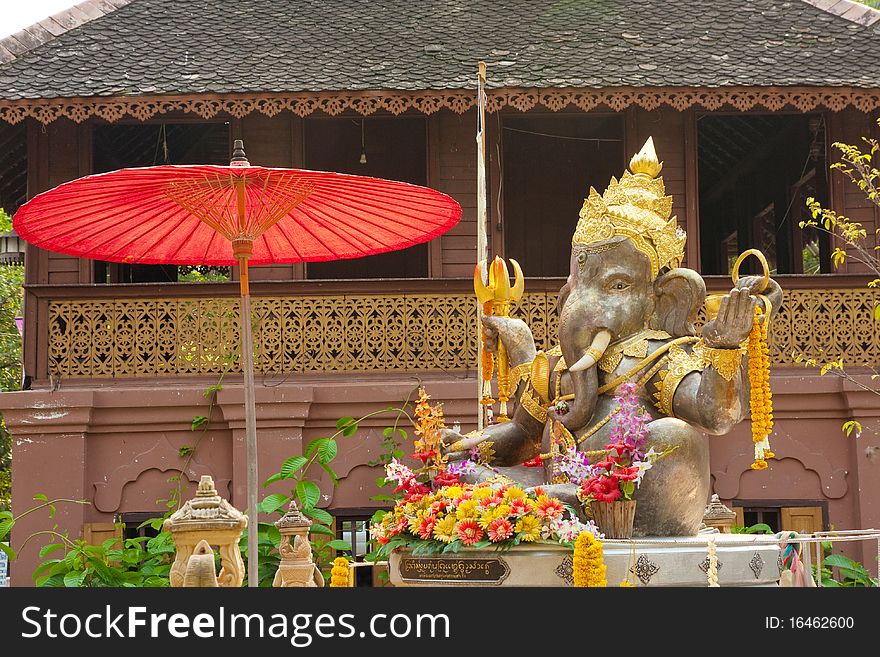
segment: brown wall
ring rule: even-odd
[[[109,522],[120,512],[165,511],[155,500],[167,499],[174,485],[166,480],[186,463],[178,454],[180,447],[198,444],[187,472],[184,498],[190,497],[201,474],[212,474],[222,494],[240,509],[246,508],[243,400],[239,382],[225,381],[207,431],[201,434],[190,431],[191,418],[208,410],[201,390],[212,381],[191,381],[173,386],[128,385],[11,393],[4,396],[4,415],[13,437],[15,514],[28,509],[35,494],[92,501],[88,507],[61,503],[57,520],[60,530],[78,535],[84,523]],[[811,377],[800,371],[775,371],[772,382],[776,425],[771,445],[777,456],[766,471],[752,471],[753,450],[748,422],[744,422],[728,436],[710,438],[713,490],[724,500],[803,500],[828,505],[830,525],[838,529],[880,527],[880,462],[870,456],[872,447],[879,448],[880,414],[874,396],[836,378]],[[260,480],[277,471],[284,459],[299,454],[311,439],[333,434],[338,417],[358,417],[412,397],[415,385],[411,378],[383,376],[361,381],[346,375],[298,378],[273,386],[257,383]],[[317,478],[326,497],[321,505],[333,510],[377,506],[369,497],[380,492],[373,483],[382,470],[365,465],[381,453],[382,429],[393,421],[390,414],[367,420],[352,438],[339,438],[340,452],[334,466],[342,480],[336,489],[321,470]],[[475,425],[474,379],[448,374],[422,378],[434,400],[443,402],[448,425],[460,422],[465,432]],[[13,571],[14,585],[26,585],[35,566],[40,542],[34,541],[21,553]],[[45,514],[33,514],[15,526],[13,546],[33,532],[48,528],[52,522]],[[841,418],[858,417],[865,427],[861,438],[846,438],[840,429]],[[867,545],[854,554],[875,570],[876,545]],[[290,492],[279,482],[262,493]]]

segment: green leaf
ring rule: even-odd
[[[323,509],[315,508],[311,508],[303,511],[303,514],[326,525],[331,525],[334,519],[332,515]]]
[[[311,458],[319,448],[321,444],[330,439],[326,438],[318,438],[308,443],[304,451],[304,455],[309,458]]]
[[[273,513],[289,503],[290,499],[287,495],[277,493],[266,496],[259,504],[259,510],[264,513]]]
[[[15,519],[6,519],[0,522],[0,540],[3,540],[6,535],[10,532],[15,523]]]
[[[85,572],[71,571],[64,575],[63,581],[66,588],[78,588],[82,586],[82,583],[85,577]]]
[[[329,463],[337,456],[338,448],[336,441],[329,438],[318,447],[317,451],[319,463],[325,465]]]
[[[332,540],[327,543],[326,546],[332,549],[336,550],[349,551],[352,549],[350,543],[344,540]]]
[[[337,430],[342,430],[343,428],[355,423],[355,419],[352,417],[342,417],[337,420],[335,425]]]
[[[0,541],[0,551],[4,552],[8,557],[9,560],[13,560],[17,557],[17,552],[9,545]]]
[[[36,501],[48,501],[48,497],[44,494],[40,493],[42,494],[37,494],[32,497]]]
[[[316,505],[320,498],[320,488],[314,482],[307,480],[300,480],[297,484],[295,493],[303,509],[311,509]]]
[[[191,430],[195,431],[198,428],[208,422],[208,417],[200,415],[194,417],[191,424]]]
[[[222,390],[222,384],[218,383],[216,384],[205,388],[203,392],[203,396],[207,398],[213,394]]]
[[[272,475],[263,482],[263,486],[266,487],[274,483],[282,480],[283,478],[280,472],[279,472]]]
[[[359,425],[356,423],[348,425],[342,431],[344,437],[350,437],[358,431]]]
[[[331,478],[333,482],[334,486],[337,486],[339,482],[339,478],[333,469],[328,465],[324,463],[319,463],[320,467],[326,471]]]
[[[391,437],[394,432],[394,428],[392,427],[386,427],[383,431],[383,438],[387,438]]]
[[[179,448],[178,453],[178,457],[184,458],[188,456],[193,453],[194,448],[192,446],[184,445]]]
[[[59,543],[51,543],[44,546],[39,552],[39,556],[41,559],[54,552],[60,549],[63,549],[63,544]]]
[[[294,456],[285,460],[281,467],[279,472],[282,479],[286,479],[293,478],[296,474],[309,460],[303,456]]]
[[[323,525],[312,525],[309,531],[313,534],[320,534],[335,537],[335,533],[328,527]]]

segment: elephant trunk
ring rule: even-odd
[[[594,413],[598,399],[598,380],[597,363],[601,358],[611,341],[611,333],[606,329],[589,328],[576,320],[572,321],[579,313],[571,307],[576,304],[567,303],[560,317],[560,341],[566,362],[573,364],[569,366],[569,373],[574,390],[574,401],[570,403],[568,412],[557,417],[569,431],[575,431],[587,425]]]

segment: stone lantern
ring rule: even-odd
[[[242,531],[247,527],[248,519],[218,494],[211,476],[202,475],[196,495],[164,522],[163,528],[171,533],[176,549],[176,556],[170,572],[170,583],[172,587],[182,587],[191,561],[204,556],[204,547],[200,543],[218,547],[221,559],[221,569],[216,584],[222,587],[241,587],[245,573],[244,564],[239,547]],[[197,546],[202,548],[194,558]]]
[[[279,520],[274,523],[281,535],[279,550],[281,557],[281,561],[273,582],[273,587],[324,587],[324,579],[319,569],[313,562],[311,548],[308,537],[312,522],[299,510],[295,501],[291,501],[287,513]]]
[[[736,513],[724,505],[720,500],[717,494],[713,494],[709,503],[706,508],[703,518],[703,523],[708,527],[713,527],[719,530],[720,533],[731,533],[731,528],[735,521]]]

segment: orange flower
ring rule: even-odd
[[[469,518],[458,522],[457,534],[462,543],[467,546],[473,545],[478,542],[483,538],[483,530],[479,526],[476,520],[477,519]]]

